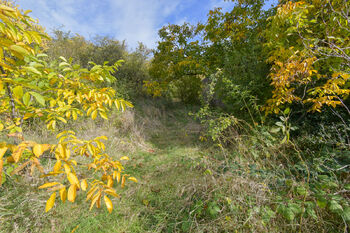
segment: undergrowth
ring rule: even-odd
[[[206,133],[205,124],[197,122],[187,113],[197,110],[192,107],[158,101],[139,101],[134,110],[113,114],[109,121],[91,121],[86,119],[65,127],[74,129],[83,138],[91,138],[102,133],[109,138],[109,154],[119,157],[127,155],[132,159],[126,164],[126,170],[138,179],[140,183],[131,185],[120,191],[121,198],[113,200],[115,208],[111,215],[103,209],[89,211],[88,205],[80,196],[75,203],[58,204],[53,212],[44,213],[45,201],[49,194],[37,189],[39,180],[36,173],[31,177],[28,170],[24,176],[7,177],[6,182],[0,190],[0,232],[71,232],[74,228],[76,232],[246,232],[347,232],[349,213],[349,150],[317,145],[318,150],[304,150],[300,142],[281,143],[283,137],[282,131],[273,133],[270,127],[259,125],[250,126],[231,117],[227,119],[223,115],[218,129],[210,132],[221,133],[214,141]],[[55,141],[54,136],[40,127],[38,121],[28,125],[25,137],[30,139]],[[47,157],[47,168],[55,163]],[[307,139],[299,138],[303,142]]]

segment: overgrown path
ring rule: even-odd
[[[110,215],[105,208],[89,210],[89,203],[85,202],[84,195],[79,195],[75,203],[67,203],[56,202],[55,208],[47,214],[44,211],[48,194],[37,189],[41,181],[34,180],[35,185],[29,187],[24,180],[11,181],[6,192],[0,193],[0,232],[72,232],[73,228],[78,233],[118,232],[122,233],[154,232],[289,232],[299,226],[289,224],[273,211],[276,200],[275,192],[266,184],[276,178],[276,172],[260,167],[257,161],[245,157],[246,154],[231,149],[224,154],[214,145],[199,140],[201,128],[188,114],[192,110],[185,107],[174,107],[169,108],[143,103],[142,107],[136,107],[136,110],[113,116],[107,123],[90,121],[78,122],[73,126],[69,126],[81,134],[82,138],[93,138],[100,135],[105,135],[109,138],[108,153],[118,158],[126,155],[132,158],[125,164],[126,172],[137,178],[139,183],[128,182],[125,189],[116,188],[122,199],[113,199],[114,210]],[[302,227],[309,226],[305,232],[322,232],[317,224],[313,224],[305,219]],[[31,134],[39,139],[46,133],[36,131]],[[243,145],[247,151],[250,145],[247,143]]]
[[[120,201],[114,201],[115,209],[111,215],[104,210],[98,210],[90,213],[81,211],[69,213],[69,217],[65,218],[66,232],[70,231],[73,226],[80,225],[75,232],[186,232],[191,231],[201,223],[192,221],[196,210],[196,200],[208,190],[209,183],[205,173],[206,169],[200,165],[206,154],[198,138],[199,126],[189,118],[187,112],[180,111],[162,117],[154,127],[152,121],[146,130],[146,146],[132,154],[127,166],[127,172],[140,179],[138,184],[130,183],[125,190]],[[210,221],[204,224],[210,224]]]

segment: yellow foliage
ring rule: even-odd
[[[132,103],[116,97],[116,93],[113,88],[96,85],[105,82],[112,82],[116,79],[112,75],[121,63],[109,66],[93,64],[92,69],[84,69],[77,65],[73,65],[61,56],[59,65],[49,64],[43,59],[47,56],[40,51],[45,44],[45,40],[50,39],[28,15],[9,3],[1,1],[0,6],[0,106],[0,114],[9,120],[5,122],[0,121],[0,130],[6,130],[8,137],[14,137],[17,143],[0,142],[0,185],[1,181],[4,157],[10,163],[16,163],[16,169],[11,173],[16,174],[29,165],[32,176],[36,168],[41,173],[41,177],[50,177],[50,181],[38,187],[52,193],[46,203],[46,212],[53,208],[57,190],[63,203],[67,200],[74,203],[80,190],[86,191],[90,186],[86,200],[91,201],[90,209],[95,205],[100,208],[102,193],[109,213],[113,208],[112,202],[106,195],[119,197],[115,189],[115,183],[119,183],[121,174],[123,174],[121,185],[124,188],[126,175],[120,161],[115,160],[107,154],[104,142],[108,137],[101,136],[91,140],[78,139],[73,131],[69,130],[57,134],[57,144],[40,144],[36,142],[23,140],[22,125],[25,120],[37,118],[46,123],[47,129],[55,131],[59,124],[65,124],[70,120],[76,120],[81,116],[87,116],[93,119],[99,118],[108,119],[108,112],[114,106],[119,110],[123,111],[128,107],[133,107]],[[93,169],[94,176],[100,175],[100,179],[96,179],[88,182],[89,178],[80,179],[81,175],[78,170],[83,167]],[[45,151],[51,160],[55,158],[56,162],[51,171],[42,166],[40,160]],[[76,157],[85,157],[88,164],[81,164],[76,161]],[[21,81],[13,81],[14,77],[22,77]],[[128,160],[129,158],[125,156],[120,160]],[[32,82],[41,84],[34,87]],[[136,178],[130,177],[129,179],[136,182]],[[69,182],[68,192],[65,185]],[[5,153],[9,151],[9,156]]]

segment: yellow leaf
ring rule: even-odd
[[[71,171],[71,169],[68,164],[65,163],[63,166],[64,166],[65,172],[65,173],[69,174]]]
[[[94,110],[91,115],[91,118],[94,120],[97,116],[97,110]]]
[[[88,186],[87,182],[84,178],[81,182],[81,187],[83,191],[87,191],[86,190]]]
[[[129,160],[129,157],[125,156],[124,156],[119,159],[121,160]]]
[[[121,187],[124,188],[125,184],[125,176],[124,175],[122,176]]]
[[[16,163],[19,161],[25,148],[24,146],[17,146],[14,150],[14,151],[12,155],[13,158]]]
[[[121,179],[121,173],[119,172],[117,172],[117,182],[119,183]]]
[[[66,201],[67,197],[67,192],[65,187],[61,188],[59,192],[60,196],[61,199],[63,203]]]
[[[72,111],[73,120],[77,120],[77,112],[76,111]]]
[[[92,198],[93,196],[93,195],[98,188],[96,185],[95,187],[93,187],[88,191],[86,201]]]
[[[106,205],[109,212],[110,213],[111,213],[113,209],[113,205],[110,199],[105,195],[104,196],[104,200]]]
[[[113,185],[113,180],[111,176],[108,176],[107,181],[107,185],[108,187],[112,187]]]
[[[96,205],[97,208],[101,208],[101,199],[102,195],[100,191],[100,194],[97,200]]]
[[[45,184],[38,187],[40,189],[48,188],[56,185],[61,184],[57,182],[51,182],[49,183],[45,183]]]
[[[3,156],[6,152],[8,148],[9,147],[4,147],[0,148],[0,158],[1,160]]]
[[[135,107],[133,105],[133,104],[127,101],[124,101],[127,106],[131,108]]]
[[[105,189],[104,192],[115,197],[119,197],[118,198],[120,197],[116,192],[114,189],[108,188],[109,189]]]
[[[13,52],[16,52],[14,53],[15,57],[17,52],[18,53],[23,56],[23,55],[27,55],[29,54],[28,50],[27,50],[24,48],[18,45],[12,45],[8,48]]]
[[[56,192],[52,193],[52,194],[48,200],[47,199],[45,211],[48,212],[54,205],[56,196]]]
[[[67,177],[69,181],[73,186],[73,184],[78,185],[76,186],[80,188],[79,180],[78,179],[74,173],[70,172],[71,173],[68,173]]]
[[[99,113],[101,117],[107,120],[108,120],[108,116],[107,116],[106,112],[100,111]]]
[[[17,87],[13,88],[13,93],[15,96],[16,97],[19,99],[22,98],[23,94],[23,90],[22,86],[15,86]]]
[[[87,144],[88,149],[92,156],[95,154],[95,149],[90,142],[89,144]]]
[[[14,9],[2,4],[0,6],[1,11],[2,10],[14,12],[15,10]]]
[[[114,103],[118,111],[120,108],[120,102],[117,100],[115,100]]]
[[[71,134],[75,135],[75,132],[70,130],[66,130],[68,131],[64,131],[58,134],[57,135],[56,137],[57,139],[61,137],[66,134]]]
[[[50,148],[50,145],[48,144],[36,144],[35,146],[34,144],[33,151],[33,152],[36,157],[40,157],[44,152]]]
[[[88,210],[91,210],[98,199],[100,199],[101,195],[101,191],[97,192],[99,193],[96,193],[92,199],[91,206],[90,204],[90,209]]]
[[[136,178],[134,177],[130,177],[127,179],[137,183],[138,182]]]
[[[74,202],[76,197],[76,193],[77,185],[75,184],[73,184],[69,187],[68,192],[68,201],[73,202]]]
[[[76,226],[71,232],[72,233],[74,233],[80,225],[80,224]]]
[[[60,169],[62,164],[61,160],[57,160],[57,161],[54,166],[53,170],[54,172],[58,172]]]

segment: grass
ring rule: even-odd
[[[129,111],[122,115],[116,113],[106,122],[99,121],[95,122],[89,121],[79,122],[66,128],[73,127],[83,138],[90,138],[100,135],[109,136],[108,153],[117,157],[128,155],[131,159],[126,165],[127,172],[138,178],[139,183],[128,183],[125,189],[119,191],[122,198],[113,200],[114,210],[110,215],[105,208],[89,210],[89,206],[83,199],[83,195],[79,196],[75,203],[66,203],[56,202],[55,208],[48,213],[44,213],[45,204],[48,194],[36,188],[43,182],[28,176],[10,178],[0,193],[0,232],[71,232],[74,228],[76,232],[234,232],[293,232],[300,228],[304,232],[328,232],[332,229],[336,232],[342,228],[326,223],[319,224],[311,219],[305,219],[301,226],[296,222],[288,222],[281,217],[271,213],[277,193],[267,185],[278,176],[274,172],[266,171],[260,163],[249,158],[238,151],[250,151],[246,148],[240,150],[241,145],[237,147],[237,151],[231,151],[229,163],[226,155],[212,145],[199,141],[201,126],[188,116],[189,108],[185,106],[167,106],[163,104],[151,104],[145,101],[133,111]],[[29,137],[40,140],[54,140],[53,135],[33,128]]]

